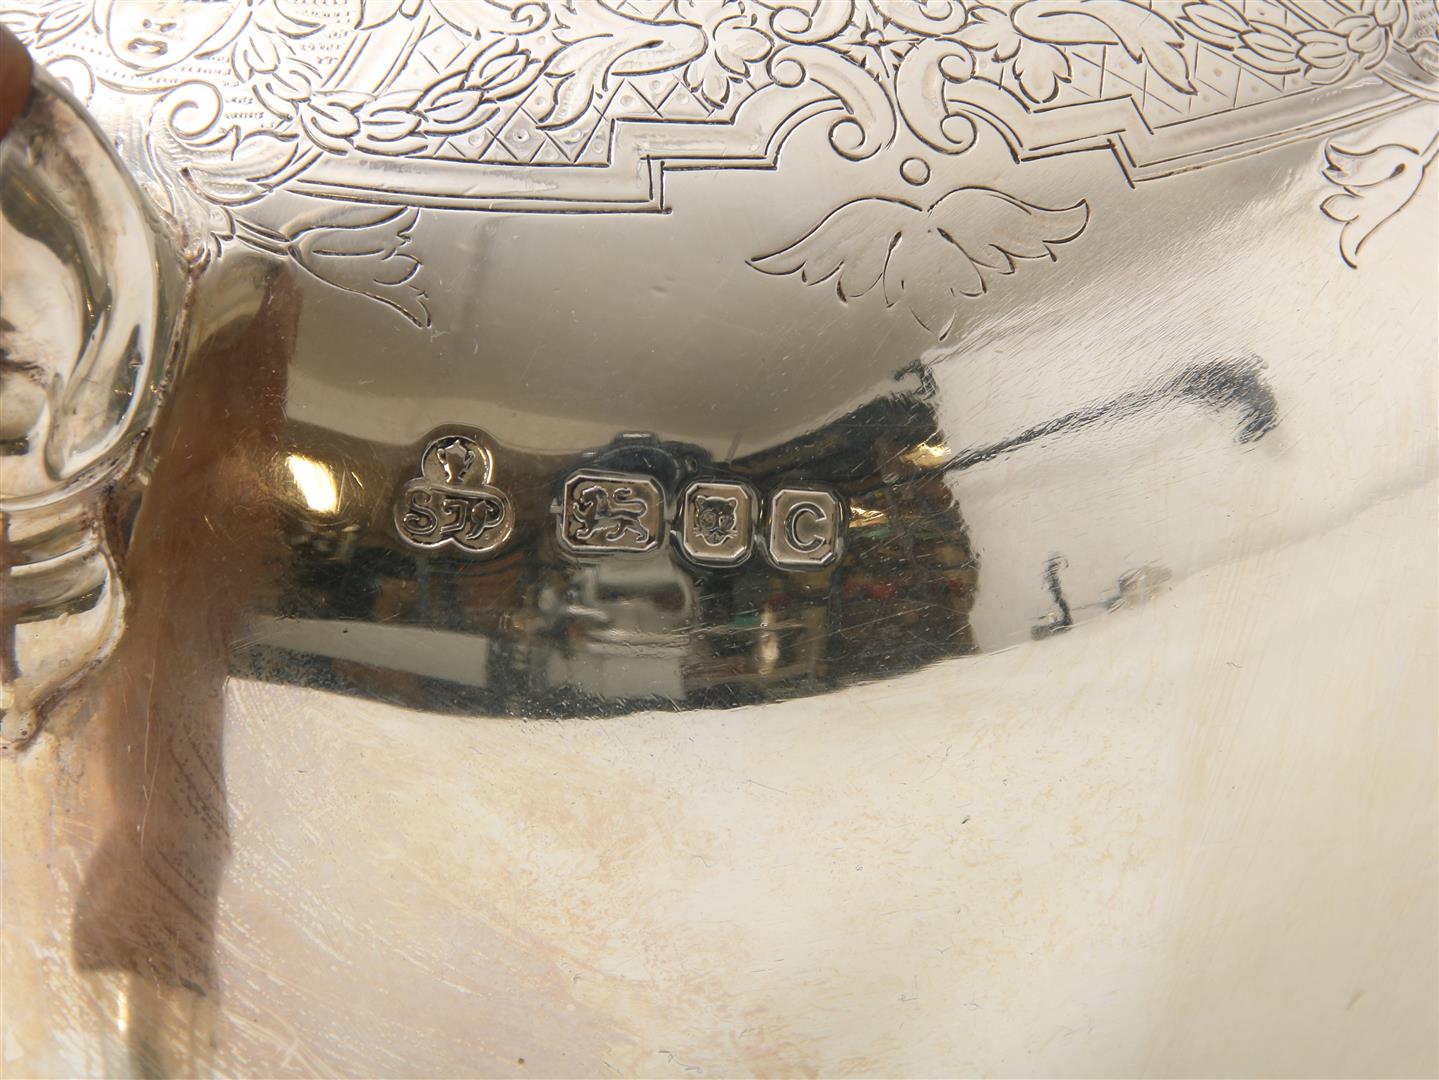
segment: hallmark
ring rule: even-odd
[[[489,485],[493,471],[492,454],[474,438],[462,435],[445,435],[432,440],[421,455],[420,477],[407,481],[395,506],[395,524],[401,537],[415,546],[432,549],[451,544],[471,554],[488,557],[501,547],[512,534],[514,515],[506,494]]]
[[[746,484],[726,481],[694,481],[686,488],[681,498],[680,547],[689,558],[699,563],[736,566],[748,557],[752,549],[756,504],[755,495]]]
[[[581,471],[570,477],[564,487],[558,533],[561,544],[575,553],[648,552],[660,546],[665,530],[663,493],[657,483],[646,476],[596,471]]]
[[[827,566],[838,557],[843,516],[839,498],[828,490],[786,489],[775,490],[770,500],[769,521],[769,555],[772,562],[780,568],[796,570],[813,570]]]

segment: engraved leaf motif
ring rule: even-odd
[[[529,88],[540,74],[541,64],[526,50],[519,47],[512,37],[499,37],[483,48],[468,67],[464,85],[469,88],[481,91],[486,99],[497,101],[513,97]]]
[[[257,75],[274,72],[279,68],[281,60],[275,36],[256,34],[248,34],[237,45],[233,55],[234,70],[239,80],[248,82]]]
[[[369,153],[400,157],[425,149],[429,144],[429,140],[417,132],[422,117],[414,110],[413,94],[391,93],[363,105],[357,114],[360,122],[360,131],[355,140],[355,147]]]
[[[844,302],[869,291],[881,282],[887,307],[903,302],[918,323],[943,338],[953,329],[961,299],[986,293],[992,276],[1013,274],[1020,259],[1055,258],[1054,247],[1077,238],[1088,223],[1088,204],[1049,210],[988,188],[968,187],[949,192],[927,209],[903,200],[875,197],[854,200],[832,212],[805,236],[777,252],[750,260],[752,267],[774,276],[795,273],[809,286],[834,278],[838,297]]]
[[[564,44],[549,62],[547,74],[563,76],[557,87],[553,106],[541,120],[541,127],[547,129],[561,128],[579,119],[612,77],[651,74],[685,65],[705,52],[707,40],[700,26],[674,20],[642,20],[596,4],[585,7],[583,20],[562,9],[556,9],[557,38]]]
[[[93,5],[83,0],[62,0],[62,2],[51,5],[46,8],[36,24],[32,43],[34,47],[44,48],[52,45],[81,27],[91,15]]]
[[[341,94],[318,95],[300,103],[298,113],[300,124],[305,133],[314,144],[332,153],[343,154],[350,148],[350,142],[359,131],[359,121],[355,114],[353,104]]]
[[[681,9],[710,16],[704,27],[709,42],[704,54],[684,68],[683,78],[687,85],[717,107],[725,104],[729,97],[732,84],[749,76],[752,67],[768,57],[773,47],[772,39],[756,27],[756,16],[746,15],[738,3],[728,2],[721,5],[699,5],[692,3]]]
[[[1340,246],[1342,258],[1351,267],[1357,266],[1359,251],[1374,231],[1405,207],[1416,195],[1425,173],[1439,152],[1439,135],[1421,150],[1398,144],[1384,144],[1368,150],[1346,150],[1332,142],[1326,147],[1324,177],[1344,190],[1323,200],[1321,211],[1332,220],[1342,223]]]
[[[1129,0],[1025,0],[1008,11],[987,4],[971,10],[970,19],[954,36],[976,51],[991,53],[996,62],[1011,63],[1022,94],[1035,104],[1047,103],[1057,95],[1060,83],[1070,80],[1071,70],[1067,49],[1082,45],[1118,45],[1135,61],[1145,63],[1160,79],[1187,93],[1193,93],[1179,29],[1158,12]]]
[[[1191,0],[1182,5],[1179,25],[1192,36],[1205,43],[1226,49],[1233,49],[1239,46],[1242,35],[1250,28],[1244,15],[1227,0]]]
[[[1134,61],[1141,61],[1170,85],[1186,93],[1194,93],[1183,51],[1183,39],[1178,29],[1157,11],[1129,0],[1026,0],[1013,10],[1011,17],[1016,30],[1033,40],[1057,45],[1118,44]]]
[[[1252,27],[1241,35],[1241,46],[1235,50],[1235,56],[1248,66],[1257,70],[1278,75],[1296,74],[1303,68],[1298,56],[1303,45],[1298,39],[1282,27],[1255,19]]]
[[[996,61],[1008,61],[1014,57],[1023,43],[1006,13],[996,8],[986,6],[974,9],[971,20],[957,35],[960,41],[979,51],[992,52]]]
[[[1305,75],[1313,82],[1324,84],[1336,82],[1346,76],[1353,67],[1356,57],[1349,49],[1344,38],[1326,31],[1301,31],[1297,36],[1301,43],[1297,56],[1305,67]]]
[[[414,208],[379,212],[381,216],[362,218],[345,225],[322,225],[302,230],[293,237],[290,246],[297,262],[314,276],[345,291],[367,296],[398,311],[420,328],[430,324],[427,295],[415,280],[422,264],[407,251],[420,212]]]
[[[231,127],[218,139],[206,145],[188,144],[172,147],[171,154],[189,156],[185,176],[204,197],[220,205],[234,206],[252,202],[271,191],[285,176],[285,171],[296,159],[301,149],[295,136],[280,136],[267,132],[258,132],[239,138],[238,128]]]
[[[1014,59],[1013,68],[1022,90],[1027,97],[1038,103],[1048,102],[1057,95],[1060,81],[1069,79],[1071,71],[1067,57],[1061,50],[1049,45],[1030,44],[1020,50]]]
[[[410,110],[419,118],[419,130],[426,135],[451,136],[477,129],[492,119],[498,110],[494,104],[486,100],[484,91],[465,86],[466,72],[455,72],[432,84]]]
[[[412,18],[417,15],[422,5],[421,0],[360,0],[359,8],[356,14],[356,29],[361,30],[373,29],[389,21],[397,16]]]

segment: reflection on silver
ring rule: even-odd
[[[7,1068],[33,1075],[994,1075],[1434,1075],[1436,564],[1436,24],[1433,4],[1276,0],[950,2],[285,0],[219,5],[0,0],[4,18],[96,113],[199,263],[187,358],[129,478],[92,497],[75,589],[124,580],[129,601],[108,661],[58,697],[50,722],[2,767]],[[71,612],[44,624],[92,659],[94,638]]]

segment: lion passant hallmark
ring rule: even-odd
[[[565,484],[558,536],[562,546],[576,554],[619,552],[643,553],[658,548],[663,536],[664,498],[660,486],[646,476],[600,471],[584,470],[574,474]]]

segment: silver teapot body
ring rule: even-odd
[[[191,274],[181,350],[143,398],[148,439],[107,481],[104,539],[116,628],[36,702],[4,769],[6,1059],[15,1072],[426,1075],[1426,1074],[1435,1063],[1436,236],[1433,5],[1028,0],[1020,4],[263,2],[241,5],[16,5],[0,15],[108,131]],[[62,617],[25,623],[57,650],[80,639]]]

